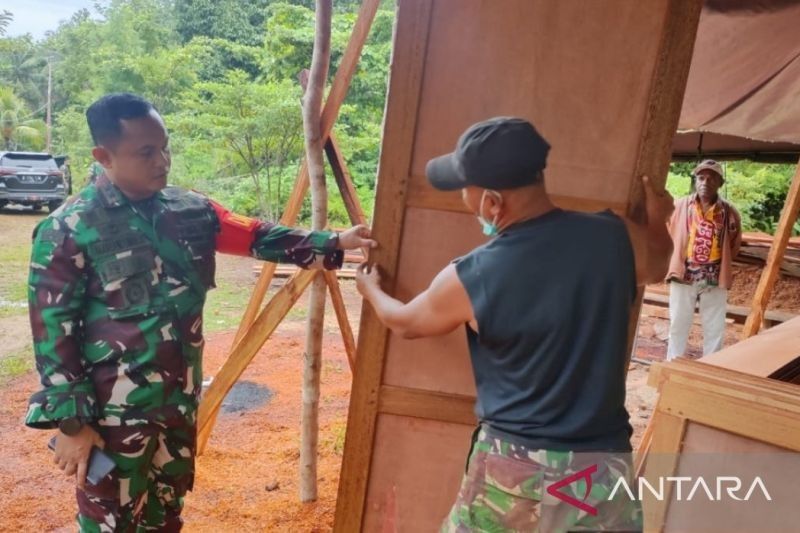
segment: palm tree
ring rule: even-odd
[[[6,86],[10,87],[19,98],[23,99],[30,108],[36,109],[44,105],[47,82],[47,60],[38,50],[35,44],[28,35],[7,39],[2,51],[5,60],[2,69],[2,77]]]
[[[5,150],[31,149],[41,149],[43,136],[44,124],[41,120],[30,118],[30,114],[23,103],[9,87],[0,87],[0,140]]]
[[[3,10],[0,14],[0,37],[5,35],[8,26],[13,18],[13,14],[7,10]]]

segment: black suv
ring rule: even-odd
[[[0,208],[10,203],[31,206],[35,210],[40,210],[45,203],[51,212],[58,208],[67,197],[68,191],[63,174],[52,155],[44,153],[24,152],[0,152]]]

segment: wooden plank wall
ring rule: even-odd
[[[636,216],[642,197],[633,177],[646,172],[663,187],[669,160],[669,142],[676,127],[700,9],[700,0],[674,0],[585,2],[580,0],[399,0],[373,230],[381,246],[372,257],[385,273],[387,290],[405,301],[426,287],[439,269],[483,241],[477,222],[462,206],[459,194],[434,191],[423,176],[426,162],[433,157],[451,151],[460,133],[473,122],[501,114],[528,117],[552,145],[546,176],[547,188],[563,207],[587,210],[609,208]],[[390,522],[400,531],[429,531],[437,529],[453,501],[458,488],[475,420],[472,412],[474,385],[463,331],[436,338],[408,341],[388,333],[367,305],[362,318],[337,507],[335,531],[377,531]]]

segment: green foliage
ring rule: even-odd
[[[30,244],[4,243],[0,250],[0,262],[3,266],[0,276],[0,318],[17,315],[27,314],[27,286],[28,263],[30,256]]]
[[[10,87],[0,86],[0,148],[7,150],[40,150],[44,143],[44,122],[31,117],[32,113],[27,108],[24,103],[13,91]]]
[[[14,143],[27,149],[43,149],[43,135],[37,137],[23,120],[36,120],[35,130],[41,132],[45,106],[48,61],[52,65],[53,92],[53,151],[70,157],[76,191],[86,182],[92,145],[84,115],[86,107],[103,94],[119,91],[136,92],[153,101],[165,118],[173,151],[171,182],[205,192],[240,213],[278,219],[294,183],[303,153],[298,73],[310,65],[314,28],[314,0],[105,0],[90,10],[80,10],[38,42],[28,37],[0,38],[0,85],[15,94]],[[395,6],[387,0],[378,13],[334,132],[368,216],[372,207]],[[333,24],[331,79],[335,75],[361,4],[358,0],[336,0]],[[346,212],[329,170],[331,225],[348,225]],[[307,222],[308,210],[303,210],[301,223]]]
[[[12,13],[7,10],[3,10],[0,14],[0,38],[6,34],[7,28],[10,23],[13,19]]]
[[[222,39],[237,43],[254,46],[261,44],[263,38],[262,30],[265,18],[265,9],[271,0],[175,0],[175,14],[177,30],[184,43],[191,41],[194,37],[201,36]]]

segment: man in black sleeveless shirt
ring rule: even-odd
[[[673,246],[665,224],[674,206],[669,193],[656,194],[647,178],[643,178],[649,222],[641,225],[607,212],[592,214],[564,211],[554,206],[546,193],[543,176],[549,145],[526,119],[498,117],[472,126],[461,136],[454,152],[430,161],[426,170],[431,184],[439,190],[461,190],[464,204],[476,214],[489,241],[441,270],[427,289],[406,305],[381,291],[378,271],[362,264],[357,277],[358,288],[387,326],[407,338],[442,335],[465,325],[477,390],[476,414],[480,420],[460,494],[442,530],[449,531],[500,530],[638,529],[642,526],[639,503],[615,497],[612,487],[619,476],[628,476],[631,428],[624,405],[628,323],[637,285],[663,280]],[[569,475],[587,478],[585,466],[599,464],[585,485],[572,487],[573,495],[564,497],[547,488]]]

